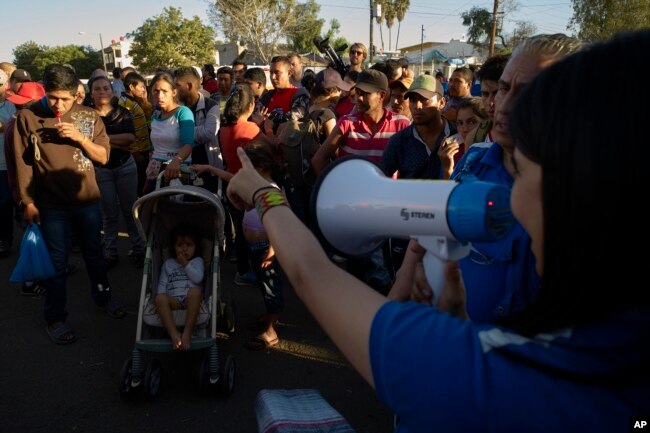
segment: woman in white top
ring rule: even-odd
[[[194,143],[194,118],[190,109],[180,105],[173,76],[163,72],[155,75],[152,81],[152,93],[155,110],[152,117],[150,138],[153,146],[153,151],[147,171],[147,185],[144,192],[151,192],[155,187],[155,179],[163,169],[166,183],[180,176],[180,168],[183,163],[191,164],[191,154]]]

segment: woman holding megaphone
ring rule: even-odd
[[[583,431],[623,431],[634,416],[650,413],[650,292],[643,286],[647,257],[635,253],[639,240],[650,236],[646,216],[628,196],[644,196],[650,177],[646,166],[650,156],[645,130],[637,126],[646,121],[650,87],[639,87],[640,95],[627,102],[632,105],[616,127],[582,128],[621,99],[615,86],[603,86],[609,72],[601,66],[614,57],[640,63],[650,48],[650,30],[620,35],[549,66],[523,88],[510,114],[509,126],[515,147],[511,160],[516,173],[511,197],[512,211],[531,237],[538,273],[544,277],[538,298],[525,310],[506,319],[500,326],[488,325],[477,326],[441,310],[413,302],[391,302],[330,262],[316,238],[292,213],[280,192],[258,175],[242,149],[238,150],[243,167],[230,183],[227,195],[241,210],[256,206],[281,265],[299,296],[348,359],[398,417],[397,432],[456,431],[460,432]],[[446,266],[447,290],[462,294],[463,284],[457,264],[451,263]],[[612,156],[625,168],[612,176]]]

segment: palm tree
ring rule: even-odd
[[[385,0],[385,10],[383,10],[384,19],[389,33],[389,50],[391,50],[392,34],[391,29],[394,23],[396,16],[396,12],[394,2],[396,0]]]
[[[410,6],[410,0],[394,0],[394,4],[396,13],[396,17],[398,21],[398,28],[395,48],[398,49],[398,45],[401,23],[404,19],[407,11]]]

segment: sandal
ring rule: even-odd
[[[52,342],[59,345],[63,345],[72,343],[76,341],[76,337],[73,331],[66,323],[62,322],[56,322],[46,327],[46,331]]]
[[[258,351],[271,348],[279,344],[279,338],[277,337],[273,339],[268,341],[256,336],[249,339],[245,344],[244,342],[244,347],[250,350],[254,351]]]
[[[109,300],[106,304],[102,305],[97,305],[98,309],[105,312],[112,318],[116,319],[120,319],[125,317],[127,313],[125,308],[115,300]]]

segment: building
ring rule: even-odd
[[[400,49],[402,56],[406,58],[412,66],[415,74],[420,74],[426,71],[432,72],[439,69],[446,77],[450,76],[455,68],[467,65],[480,64],[487,57],[487,51],[476,47],[462,40],[452,39],[448,42],[427,42],[402,48]]]

